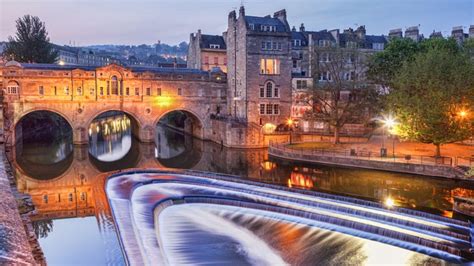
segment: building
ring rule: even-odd
[[[291,38],[291,31],[287,19],[285,10],[275,12],[273,16],[266,16],[262,17],[246,15],[243,5],[239,11],[238,18],[235,11],[230,12],[228,18],[228,29],[224,34],[226,38],[228,65],[228,110],[232,118],[250,124],[262,126],[265,132],[272,132],[280,125],[284,125],[290,116],[291,102],[291,77],[292,67],[290,42]]]
[[[458,44],[462,44],[465,40],[469,38],[469,34],[468,33],[464,33],[463,27],[461,26],[457,26],[452,28],[451,37],[456,40],[456,41]]]
[[[405,31],[405,38],[409,38],[416,42],[420,41],[424,38],[422,34],[419,33],[419,26],[411,26],[413,27],[408,27]]]
[[[226,44],[223,36],[215,35],[210,35],[202,34],[200,29],[196,34],[192,33],[190,37],[187,60],[187,67],[189,68],[200,69],[205,71],[209,71],[216,67],[220,68],[223,72],[227,73],[227,59]]]
[[[298,32],[294,26],[292,32],[291,50],[292,58],[292,99],[291,116],[299,125],[303,131],[328,131],[330,126],[320,121],[311,121],[305,120],[306,113],[314,108],[314,103],[311,90],[316,87],[331,81],[331,74],[320,72],[321,67],[331,62],[331,53],[335,46],[346,50],[349,54],[356,50],[359,57],[365,57],[370,54],[384,50],[389,38],[383,35],[367,35],[365,26],[359,26],[355,31],[351,28],[345,29],[342,33],[337,29],[333,30],[307,31],[302,23]],[[349,60],[345,72],[340,75],[350,80],[356,74],[360,77],[364,77],[365,69],[361,69],[363,64],[356,64],[353,62],[362,62],[353,55],[347,59]]]

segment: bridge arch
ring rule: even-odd
[[[128,116],[127,117],[131,119],[132,125],[131,123],[132,129],[132,134],[136,137],[140,139],[140,135],[142,127],[145,123],[140,119],[140,117],[131,111],[118,108],[111,108],[107,109],[103,109],[96,111],[90,115],[90,116],[87,120],[84,126],[88,128],[89,128],[93,121],[101,115],[102,115],[108,112],[121,112]]]
[[[20,127],[21,123],[31,115],[34,113],[44,112],[50,114],[58,116],[66,122],[71,130],[72,134],[71,144],[76,138],[75,134],[74,125],[71,119],[64,113],[60,111],[54,109],[48,108],[35,108],[24,112],[21,115],[17,116],[14,122],[11,129],[12,133],[12,137],[10,141],[11,144],[16,145],[18,140],[23,137],[22,127],[21,129]]]
[[[184,125],[184,132],[192,135],[200,139],[205,139],[204,124],[205,126],[204,119],[198,113],[192,110],[185,108],[174,108],[176,109],[167,110],[158,116],[153,123],[155,127],[165,118],[169,115],[174,112],[181,112],[185,114],[187,118]]]

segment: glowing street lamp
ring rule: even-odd
[[[458,115],[459,115],[461,119],[463,119],[467,117],[468,116],[468,112],[466,110],[463,110],[459,111]]]
[[[382,144],[382,149],[385,149],[385,132],[388,127],[390,133],[392,136],[392,156],[395,157],[395,141],[393,129],[396,124],[397,124],[396,119],[391,116],[390,116],[386,118],[385,118],[382,120],[381,120],[384,126]]]
[[[287,124],[289,127],[290,134],[289,136],[290,146],[292,143],[292,134],[294,121],[290,118],[287,120]]]

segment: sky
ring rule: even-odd
[[[467,33],[469,25],[474,25],[474,0],[0,0],[0,42],[15,34],[15,20],[26,14],[36,15],[45,22],[51,41],[58,44],[74,44],[78,46],[97,44],[153,44],[159,40],[163,43],[174,44],[184,41],[189,41],[189,34],[199,29],[208,34],[220,34],[226,30],[228,13],[244,4],[247,15],[265,16],[281,9],[286,8],[290,26],[298,26],[303,22],[307,30],[340,29],[365,25],[368,34],[387,34],[390,29],[401,28],[405,29],[410,26],[420,25],[421,32],[428,36],[433,30],[440,31],[445,35],[449,35],[453,26],[464,26]]]

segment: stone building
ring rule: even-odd
[[[190,36],[190,40],[188,48],[187,65],[188,68],[199,69],[206,71],[209,71],[217,67],[221,69],[225,73],[227,73],[227,59],[226,44],[223,36],[215,35],[210,35],[202,34],[200,29],[196,34],[192,33]]]
[[[311,89],[319,85],[332,81],[329,73],[320,73],[320,66],[331,62],[331,53],[335,46],[344,49],[348,52],[358,51],[357,57],[365,57],[370,54],[383,50],[388,41],[388,37],[383,35],[367,35],[365,26],[361,26],[354,30],[352,28],[346,29],[341,33],[338,29],[335,30],[307,31],[302,23],[298,32],[294,26],[292,32],[292,87],[293,91],[292,96],[292,101],[291,116],[294,120],[299,121],[299,125],[303,131],[327,131],[329,126],[320,121],[307,121],[303,119],[306,112],[313,109],[313,101],[311,95]],[[349,79],[356,74],[360,77],[364,76],[365,71],[362,64],[353,64],[362,61],[350,56],[347,66],[347,73],[339,73],[345,78]]]
[[[451,37],[455,39],[458,44],[462,44],[465,40],[469,38],[469,33],[464,33],[463,27],[461,26],[457,26],[452,28]]]
[[[250,124],[262,126],[264,131],[271,132],[278,126],[284,124],[290,116],[291,100],[291,75],[292,67],[290,42],[291,38],[291,31],[287,19],[285,10],[275,12],[273,16],[268,15],[263,17],[251,16],[246,15],[243,5],[239,11],[239,17],[234,10],[228,15],[228,29],[225,34],[227,47],[228,69],[228,110],[232,118]]]

